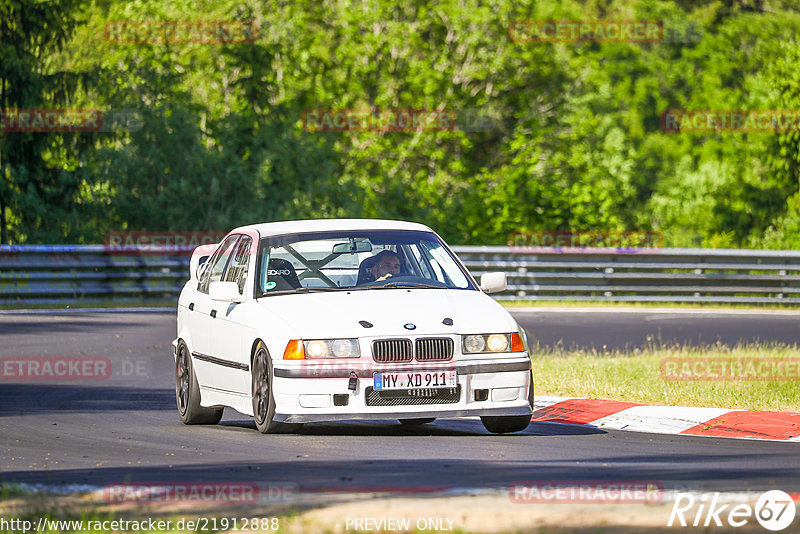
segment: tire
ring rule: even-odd
[[[503,434],[524,431],[531,422],[531,418],[528,414],[527,416],[481,416],[481,420],[485,428],[490,432],[497,434]]]
[[[417,426],[433,422],[437,419],[434,416],[429,418],[419,418],[399,419],[399,422],[404,425],[413,426]]]
[[[200,406],[200,392],[191,357],[185,342],[179,341],[178,350],[175,362],[176,390],[176,400],[178,413],[183,423],[187,425],[204,424],[217,424],[222,419],[224,407],[207,408]]]
[[[263,343],[258,344],[253,360],[251,371],[251,385],[254,419],[257,429],[262,433],[292,433],[297,431],[302,427],[302,423],[287,424],[274,421],[276,405],[272,391],[273,378],[272,365],[268,351]]]
[[[523,416],[481,416],[481,420],[485,428],[490,432],[497,434],[511,433],[524,431],[529,425],[531,421],[531,415],[525,415]],[[531,371],[531,384],[529,391],[528,399],[532,411],[534,403],[534,386],[533,375]]]

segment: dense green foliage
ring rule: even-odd
[[[2,107],[75,107],[139,111],[142,127],[107,133],[3,133],[0,139],[0,209],[4,215],[4,242],[96,242],[111,230],[226,230],[239,224],[280,219],[352,216],[411,219],[428,224],[456,244],[502,244],[512,232],[528,230],[651,230],[663,232],[668,246],[800,247],[800,133],[665,133],[658,119],[666,109],[735,110],[800,109],[800,12],[787,0],[598,0],[518,1],[406,0],[273,1],[99,0],[81,6],[67,1],[0,0],[0,74]],[[425,132],[317,132],[305,130],[301,118],[306,109],[452,109],[462,122],[476,113],[487,127]],[[522,19],[596,20],[662,20],[670,30],[663,41],[652,43],[521,43],[510,39],[509,24]],[[197,20],[256,21],[260,34],[253,44],[115,44],[104,37],[107,21]]]
[[[0,242],[34,239],[60,239],[81,224],[73,207],[74,200],[81,186],[76,167],[82,153],[92,147],[92,135],[17,132],[1,134],[0,139]],[[75,21],[70,16],[76,9],[74,0],[57,0],[52,2],[26,2],[23,7],[17,2],[0,2],[0,109],[25,109],[49,106],[55,108],[69,105],[72,98],[91,77],[90,71],[80,73],[46,68],[49,58],[48,50],[61,48],[69,37]]]

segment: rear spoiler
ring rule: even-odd
[[[191,257],[189,271],[190,269],[190,279],[193,281],[197,281],[202,273],[203,269],[206,267],[208,259],[211,257],[219,246],[219,243],[215,244],[208,244],[199,246],[194,249]]]

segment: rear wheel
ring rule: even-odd
[[[518,432],[525,430],[529,425],[531,421],[531,415],[521,415],[519,416],[482,416],[481,420],[485,428],[490,432],[500,434]],[[528,400],[532,411],[534,403],[534,388],[533,375],[531,371],[531,377]]]
[[[434,417],[429,418],[419,418],[399,419],[399,422],[404,425],[414,426],[417,425],[421,425],[433,422],[437,419]]]
[[[298,431],[303,424],[287,424],[274,421],[276,406],[272,390],[273,378],[271,360],[264,344],[260,342],[254,357],[251,372],[252,380],[252,399],[254,418],[257,429],[262,433],[290,433]]]
[[[197,380],[188,348],[184,342],[180,341],[178,347],[175,369],[176,383],[176,400],[179,415],[183,423],[188,425],[197,424],[217,424],[221,419],[225,408],[205,408],[200,405],[200,394]]]

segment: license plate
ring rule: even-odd
[[[375,391],[420,389],[435,388],[454,388],[457,384],[456,371],[433,371],[411,372],[374,373],[374,386]]]

